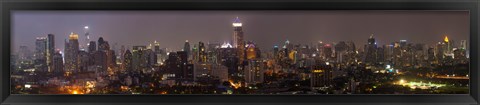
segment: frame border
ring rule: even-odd
[[[202,1],[194,0],[138,0],[134,1],[124,0],[73,0],[69,1],[61,0],[1,0],[0,3],[0,30],[1,34],[0,53],[2,59],[0,59],[0,67],[4,70],[0,72],[0,101],[1,105],[24,104],[120,104],[151,104],[155,103],[172,104],[226,104],[317,104],[321,103],[328,104],[390,104],[451,104],[455,105],[462,104],[478,104],[480,95],[479,92],[479,78],[480,74],[478,65],[480,65],[478,53],[480,37],[478,31],[480,22],[478,21],[480,8],[480,4],[479,0],[390,0],[386,1],[378,0],[341,0],[337,1],[319,0],[246,0],[242,1],[238,0],[206,0]],[[381,95],[377,94],[367,95],[320,95],[316,96],[312,95],[209,95],[10,95],[10,61],[10,24],[12,10],[115,10],[217,10],[470,10],[470,49],[470,94],[462,95]]]

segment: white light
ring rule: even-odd
[[[83,27],[86,29],[89,29],[89,27],[87,26]]]
[[[241,27],[242,25],[242,23],[233,23],[232,25],[235,27]]]
[[[327,62],[326,61],[326,65],[329,65],[331,63]]]
[[[27,84],[25,84],[24,87],[27,88],[31,88],[31,85]]]

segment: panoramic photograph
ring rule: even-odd
[[[469,94],[470,46],[470,18],[468,11],[432,11],[410,10],[395,11],[365,10],[317,11],[287,11],[280,10],[276,11],[12,11],[11,22],[10,93],[16,95],[217,95],[335,95],[380,94],[394,95],[409,94]]]

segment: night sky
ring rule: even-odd
[[[45,36],[50,33],[55,35],[55,47],[64,50],[64,41],[72,31],[80,35],[80,43],[84,43],[84,26],[89,26],[90,30],[91,40],[97,41],[100,36],[109,42],[111,46],[115,45],[118,50],[122,44],[128,47],[136,45],[147,45],[155,40],[159,41],[160,46],[175,50],[179,50],[183,47],[185,40],[189,40],[191,45],[199,41],[208,42],[231,42],[233,32],[232,23],[235,17],[239,17],[243,23],[244,37],[245,41],[253,41],[263,49],[270,48],[275,45],[281,46],[288,39],[291,43],[298,44],[315,44],[321,41],[328,43],[351,40],[355,42],[356,46],[360,47],[366,44],[368,37],[373,33],[379,45],[387,44],[404,39],[414,43],[423,43],[431,45],[443,40],[445,34],[458,45],[461,40],[468,40],[469,36],[469,15],[468,11],[14,11],[12,18],[13,31],[12,41],[14,52],[21,45],[26,45],[33,51],[36,37]]]

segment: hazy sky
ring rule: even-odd
[[[155,40],[159,41],[161,47],[172,48],[170,49],[179,50],[183,47],[185,40],[189,40],[192,45],[201,41],[206,43],[210,41],[215,41],[223,43],[224,41],[231,42],[233,32],[232,23],[235,17],[239,17],[243,23],[244,37],[245,41],[253,41],[259,45],[262,49],[269,48],[275,45],[282,45],[288,39],[291,43],[298,44],[315,44],[321,41],[329,43],[341,41],[347,41],[351,40],[355,42],[356,46],[363,46],[367,41],[367,39],[372,33],[377,40],[377,43],[381,45],[404,39],[409,42],[431,44],[443,40],[445,34],[452,40],[455,40],[457,44],[462,40],[468,40],[469,36],[469,15],[468,11],[14,11],[12,18],[13,35],[12,38],[14,51],[21,45],[30,46],[33,52],[36,37],[45,36],[50,33],[55,35],[55,47],[64,50],[64,41],[68,36],[70,32],[80,33],[80,43],[84,44],[84,26],[89,26],[92,40],[97,41],[100,36],[110,43],[111,46],[116,45],[117,50],[122,45],[128,46],[141,45],[147,45]]]

